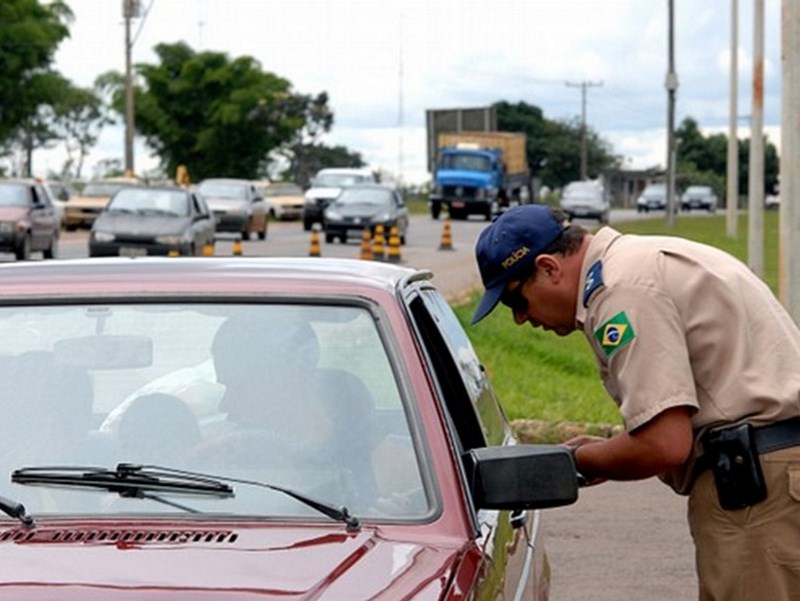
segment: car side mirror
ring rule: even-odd
[[[471,449],[464,454],[468,483],[477,509],[513,510],[518,509],[535,509],[562,506],[574,503],[578,497],[578,480],[576,468],[570,450],[560,445],[532,445],[494,446]]]

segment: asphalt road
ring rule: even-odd
[[[642,482],[609,483],[581,490],[579,501],[568,507],[545,510],[543,518],[544,535],[553,571],[552,576],[551,601],[617,601],[621,599],[636,599],[644,601],[672,601],[696,598],[696,580],[693,563],[693,548],[685,518],[685,500],[654,479]],[[481,286],[472,251],[478,234],[486,225],[482,220],[452,221],[449,239],[452,249],[440,250],[441,243],[446,240],[443,220],[435,221],[426,216],[414,216],[409,230],[407,244],[401,248],[401,264],[433,270],[434,281],[452,301],[464,296]],[[304,231],[298,222],[273,223],[265,241],[247,241],[243,243],[243,256],[307,256],[311,248],[311,234]],[[88,251],[86,230],[63,233],[58,254],[62,258],[87,257]],[[320,240],[320,256],[360,258],[360,241],[327,244]],[[223,237],[217,242],[215,254],[221,256],[233,254],[233,239]],[[633,211],[613,211],[612,222],[641,217]],[[13,260],[13,255],[0,255],[0,260]],[[593,222],[581,222],[593,228]]]

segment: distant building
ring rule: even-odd
[[[606,189],[609,194],[612,207],[619,208],[635,208],[637,198],[647,184],[653,181],[663,180],[665,173],[663,169],[655,167],[641,170],[614,168],[608,169],[603,172],[603,177]]]

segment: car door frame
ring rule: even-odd
[[[41,184],[37,183],[30,187],[31,194],[30,198],[31,238],[31,249],[38,251],[50,248],[52,239],[57,235],[58,228],[56,212],[55,208],[44,187]]]
[[[424,353],[431,380],[435,383],[437,401],[445,416],[455,456],[462,459],[458,463],[462,496],[471,516],[474,536],[473,545],[481,557],[473,594],[480,598],[532,598],[549,587],[549,573],[539,535],[539,511],[516,512],[476,509],[467,482],[465,452],[472,448],[499,444],[506,445],[516,444],[513,432],[486,374],[454,313],[440,292],[433,286],[423,284],[404,294],[404,305]],[[449,326],[454,333],[462,332],[474,360],[468,363],[464,354],[454,350],[446,330]]]

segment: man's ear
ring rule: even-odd
[[[551,279],[555,277],[560,278],[563,270],[560,262],[556,256],[547,254],[542,255],[538,255],[535,260],[537,272],[544,274],[547,277]]]

